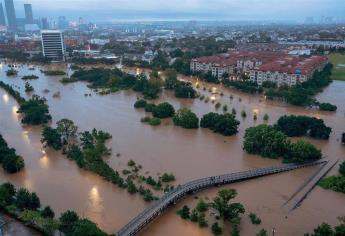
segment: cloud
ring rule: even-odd
[[[282,19],[280,20],[303,19],[307,16],[316,16],[327,15],[337,17],[342,17],[344,12],[340,9],[345,9],[345,1],[341,0],[15,0],[17,7],[28,2],[32,3],[34,11],[41,15],[45,13],[52,15],[88,15],[98,19],[111,17],[116,18],[130,18],[137,17],[164,18],[164,14],[170,17],[182,18],[211,18],[232,19],[241,18],[263,20]]]

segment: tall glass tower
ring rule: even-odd
[[[16,17],[14,5],[13,0],[5,0],[5,5],[9,29],[15,31],[16,29]]]
[[[27,24],[33,24],[34,22],[33,16],[32,5],[30,4],[24,4],[25,16],[26,25]]]
[[[5,26],[6,24],[5,16],[2,3],[0,3],[0,25],[1,25]]]

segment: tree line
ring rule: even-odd
[[[183,128],[190,129],[196,129],[200,127],[209,129],[216,133],[219,133],[225,136],[230,136],[236,134],[238,131],[238,127],[240,123],[236,118],[234,114],[227,113],[221,114],[211,112],[206,114],[199,120],[198,116],[188,108],[182,108],[177,111],[175,111],[174,107],[170,103],[166,102],[157,105],[148,103],[144,99],[140,99],[135,102],[134,107],[137,108],[144,108],[146,112],[152,112],[153,117],[159,119],[172,118],[174,124]]]
[[[308,161],[312,161],[317,160],[322,158],[322,154],[320,150],[310,143],[302,140],[300,140],[294,143],[289,140],[287,135],[270,125],[263,124],[258,126],[248,128],[245,133],[243,144],[243,149],[247,152],[251,154],[257,154],[266,157],[275,159],[281,157],[284,162],[288,162],[301,163]]]
[[[125,170],[121,173],[126,177],[122,177],[119,172],[107,164],[103,159],[106,156],[110,155],[111,151],[105,145],[108,140],[112,138],[110,134],[106,132],[97,130],[78,132],[78,128],[73,121],[67,119],[63,119],[59,121],[58,120],[56,128],[48,127],[49,126],[43,128],[41,141],[45,147],[49,147],[58,150],[62,150],[63,154],[68,158],[76,162],[79,168],[92,172],[102,177],[107,181],[127,190],[131,194],[139,193],[143,198],[144,200],[149,202],[158,199],[153,194],[151,190],[141,185],[139,187],[135,185],[135,180],[144,181],[149,185],[154,186],[156,190],[162,190],[166,191],[170,190],[171,185],[162,187],[162,182],[167,183],[172,181],[176,178],[170,174],[164,173],[160,181],[155,180],[151,177],[147,177],[139,175],[139,171],[142,167],[136,165],[134,161],[130,161],[128,164],[130,170]],[[155,184],[152,184],[154,180]]]
[[[8,145],[6,141],[3,137],[4,136],[0,135],[0,163],[5,171],[9,173],[14,173],[18,172],[22,169],[24,168],[24,158],[16,154],[16,150],[12,148],[8,147]]]
[[[55,218],[55,212],[48,206],[43,208],[40,200],[36,193],[31,192],[24,188],[17,189],[10,183],[5,183],[0,185],[0,209],[27,225],[39,231],[45,235],[53,236],[57,232],[59,231],[67,236],[78,236],[82,235],[103,236],[109,235],[99,229],[97,225],[91,221],[85,218],[81,218],[73,211],[69,210],[61,214],[59,218]]]
[[[20,94],[19,92],[13,89],[13,87],[1,81],[0,82],[0,86],[4,89],[17,101],[20,106],[17,112],[18,113],[22,115],[21,120],[22,124],[38,125],[47,123],[52,119],[49,113],[49,107],[46,102],[46,99],[37,95],[34,94],[29,100],[25,100]]]

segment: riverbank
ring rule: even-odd
[[[0,212],[0,220],[1,222],[5,222],[6,224],[4,227],[4,232],[5,236],[42,236],[42,234],[35,230],[26,226],[22,223],[15,219],[11,217],[5,213],[1,211]]]

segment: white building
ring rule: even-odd
[[[43,30],[45,31],[41,31],[42,49],[44,57],[48,58],[49,59],[54,62],[63,61],[65,60],[65,50],[63,33],[61,31],[55,30]]]

